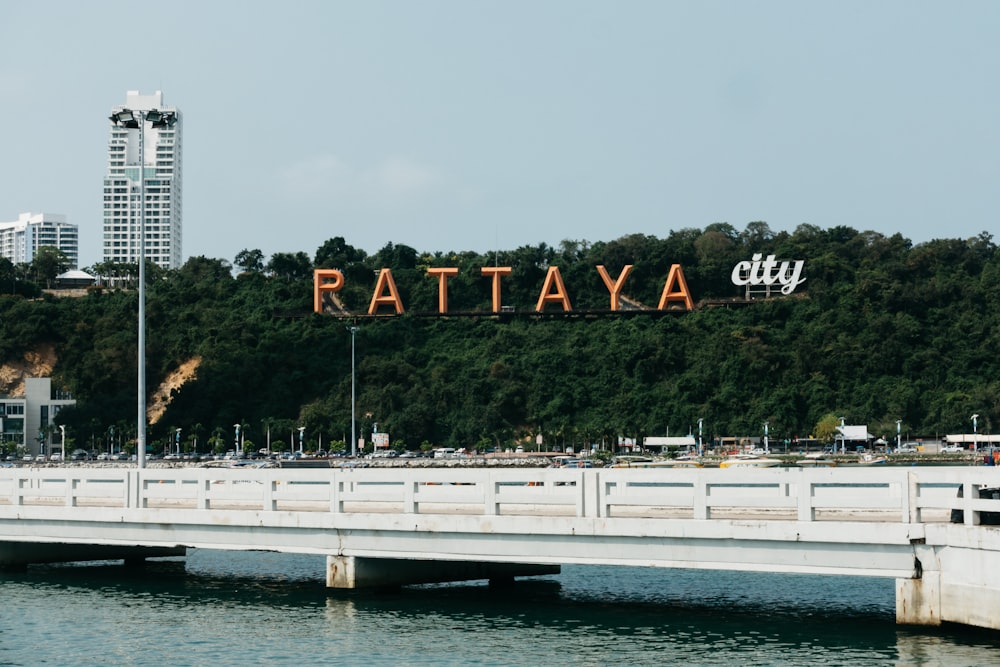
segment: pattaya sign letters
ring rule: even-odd
[[[804,261],[777,262],[772,254],[762,261],[762,254],[754,254],[751,261],[738,262],[732,273],[732,282],[736,285],[781,285],[781,293],[788,295],[805,280],[801,277]],[[693,309],[694,303],[680,264],[673,264],[668,272],[656,310],[661,311],[679,306],[688,311]],[[378,314],[380,308],[391,308],[395,314],[403,314],[405,309],[390,268],[382,268],[379,273],[367,313],[371,316]],[[534,311],[541,314],[549,304],[568,312],[573,310],[567,290],[558,267],[554,266],[548,268]],[[323,313],[323,293],[335,293],[345,286],[344,274],[339,269],[315,269],[314,274],[314,312]],[[613,279],[603,264],[595,267],[609,293],[609,310],[620,311],[622,290],[633,265],[625,265],[617,277]],[[438,282],[438,314],[448,314],[448,279],[459,274],[458,267],[433,267],[426,270],[428,276]],[[513,272],[513,267],[481,267],[481,274],[491,279],[492,313],[502,312],[502,279]]]

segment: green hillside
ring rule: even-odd
[[[970,414],[979,413],[979,432],[989,433],[1000,411],[1000,257],[990,235],[914,245],[902,236],[803,225],[793,233],[772,233],[765,223],[751,223],[741,232],[726,224],[676,231],[663,238],[634,235],[607,242],[566,241],[557,248],[542,245],[495,252],[425,252],[392,243],[370,257],[338,236],[313,254],[243,251],[233,262],[196,256],[175,272],[147,271],[147,378],[150,394],[168,375],[193,358],[202,359],[195,377],[173,391],[168,408],[148,432],[153,452],[181,428],[185,439],[230,441],[235,423],[242,423],[247,438],[262,445],[269,425],[274,439],[286,441],[300,424],[312,446],[350,438],[351,338],[348,326],[356,324],[357,430],[368,435],[374,423],[408,446],[503,446],[542,433],[547,443],[574,445],[617,438],[689,433],[704,418],[705,435],[760,435],[766,419],[773,440],[810,435],[823,417],[832,414],[892,438],[899,418],[905,433],[930,437],[971,430]],[[70,390],[80,405],[60,414],[77,445],[102,441],[112,425],[121,433],[135,432],[137,292],[94,289],[83,298],[0,296],[0,361],[12,362],[44,342],[56,348],[55,384]],[[340,268],[347,283],[337,296],[352,312],[366,314],[380,268],[391,268],[406,314],[348,318],[312,313],[312,269]],[[805,262],[804,283],[790,295],[738,304],[744,293],[729,280],[733,267],[756,253]],[[628,264],[634,265],[622,294],[655,310],[672,264],[680,264],[697,307],[691,311],[608,312],[610,295],[595,267],[602,264],[613,278]],[[574,311],[569,317],[550,304],[542,317],[533,313],[549,266],[558,266]],[[503,280],[503,302],[515,311],[491,316],[491,278],[481,275],[482,266],[511,266],[513,272]],[[459,273],[448,281],[449,317],[437,316],[438,283],[427,267],[458,267]]]

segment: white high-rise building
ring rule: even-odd
[[[79,252],[78,243],[79,237],[77,225],[68,223],[65,215],[38,213],[22,213],[16,222],[0,222],[0,257],[6,257],[15,264],[26,264],[32,262],[40,247],[45,246],[55,247],[64,253],[72,269],[78,268],[78,258]]]
[[[110,123],[108,153],[108,172],[104,182],[103,223],[103,258],[105,262],[137,264],[139,259],[140,227],[139,199],[140,195],[140,132],[142,133],[145,189],[145,258],[163,268],[180,268],[182,261],[182,240],[181,113],[176,107],[164,106],[162,91],[144,96],[137,91],[128,91],[125,105],[115,106],[112,114],[128,109],[134,112],[162,111],[176,114],[176,123],[168,127],[155,127],[149,122],[140,122],[138,128],[128,128],[121,124]]]

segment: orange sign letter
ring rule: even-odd
[[[483,275],[493,275],[492,290],[492,312],[499,312],[501,308],[500,287],[500,277],[512,274],[512,267],[482,267],[481,271]]]
[[[390,269],[384,268],[380,270],[378,279],[368,311],[368,315],[375,315],[380,305],[390,305],[394,307],[397,314],[402,314],[404,309]],[[389,294],[382,296],[380,295],[388,288]]]
[[[613,284],[604,265],[598,265],[596,268],[610,293],[610,308],[613,312],[619,310],[619,295],[626,278],[634,265],[625,265],[617,280]]]
[[[693,310],[693,301],[686,282],[681,265],[677,264],[673,264],[670,269],[667,279],[664,286],[658,306],[658,310],[664,310],[669,302],[682,301],[688,311]],[[672,291],[672,289],[676,283],[677,289]]]
[[[447,313],[447,278],[458,275],[459,269],[455,267],[448,267],[446,268],[428,268],[426,272],[430,275],[434,275],[438,276],[439,282],[439,313]]]
[[[548,270],[539,299],[536,305],[536,312],[543,312],[545,304],[552,302],[555,303],[560,303],[565,311],[568,312],[572,310],[558,267],[552,266]],[[552,291],[555,286],[555,292]]]
[[[341,271],[334,269],[316,269],[314,272],[314,312],[322,314],[323,310],[322,299],[322,293],[328,291],[335,292],[340,290],[344,284],[344,277]],[[332,282],[324,282],[328,279],[332,279]]]

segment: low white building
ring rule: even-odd
[[[54,449],[61,450],[61,433],[52,428],[56,416],[64,406],[75,405],[76,401],[65,392],[53,391],[50,378],[26,378],[24,397],[0,396],[0,435],[4,442],[12,442],[25,447],[27,454],[50,454]]]
[[[1000,434],[987,434],[976,433],[972,434],[949,434],[944,436],[944,441],[951,445],[958,445],[964,448],[976,447],[980,448],[985,447],[989,448],[1000,447]]]
[[[652,436],[643,438],[643,448],[647,450],[658,449],[662,454],[671,449],[685,450],[697,448],[697,440],[694,436],[688,435],[689,436],[665,437],[660,437]]]

